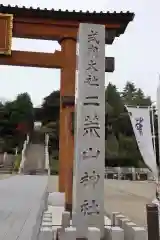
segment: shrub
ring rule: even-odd
[[[59,166],[59,161],[57,160],[52,156],[50,159],[50,171],[51,175],[58,175],[59,169],[58,170]]]
[[[21,161],[21,155],[17,155],[14,163],[13,171],[18,172],[19,170],[20,165]]]

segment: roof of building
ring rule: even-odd
[[[16,15],[16,17],[21,17],[30,18],[28,17],[37,18],[41,18],[66,21],[91,22],[95,22],[104,24],[113,23],[111,24],[118,23],[119,23],[123,25],[122,30],[121,28],[122,33],[124,32],[126,27],[127,27],[128,23],[134,19],[134,13],[129,12],[118,12],[120,13],[114,12],[108,12],[110,11],[104,12],[98,12],[94,11],[94,12],[87,11],[85,12],[72,10],[74,11],[64,10],[66,11],[59,9],[60,10],[50,9],[33,8],[31,7],[29,8],[24,6],[22,7],[17,6],[5,5],[0,4],[0,13],[6,13]]]

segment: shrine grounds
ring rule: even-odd
[[[122,213],[138,225],[141,226],[146,226],[146,216],[145,207],[147,203],[151,203],[155,196],[155,184],[154,182],[142,181],[138,181],[116,180],[105,180],[105,207],[106,215],[110,215],[113,212],[117,211]],[[56,176],[50,176],[48,188],[50,192],[57,191],[58,191],[58,177]]]

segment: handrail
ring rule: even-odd
[[[27,137],[25,141],[24,142],[22,151],[21,160],[19,168],[19,173],[20,175],[23,171],[25,162],[26,162],[26,150],[29,143],[29,135],[27,135]]]
[[[45,134],[45,169],[47,170],[48,174],[49,175],[50,175],[50,171],[49,156],[48,144],[49,142],[49,134]]]

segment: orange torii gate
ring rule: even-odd
[[[68,125],[66,128],[66,118],[69,125],[71,123],[74,110],[75,82],[76,58],[76,47],[78,27],[81,22],[86,23],[102,24],[105,25],[106,31],[106,44],[112,44],[115,38],[124,33],[129,22],[133,20],[135,14],[128,12],[112,13],[108,12],[104,13],[75,11],[50,10],[37,8],[37,9],[15,6],[13,7],[9,5],[8,6],[0,5],[0,64],[3,65],[22,66],[48,68],[56,68],[61,69],[60,92],[60,126],[59,149],[59,192],[66,192],[66,205],[67,209],[70,209],[72,204],[72,174],[74,150],[74,141],[72,132]],[[59,42],[61,46],[61,51],[56,51],[53,53],[45,53],[21,51],[11,51],[12,37],[49,40],[55,40]],[[106,72],[112,72],[114,69],[114,63],[113,58],[106,58]]]

